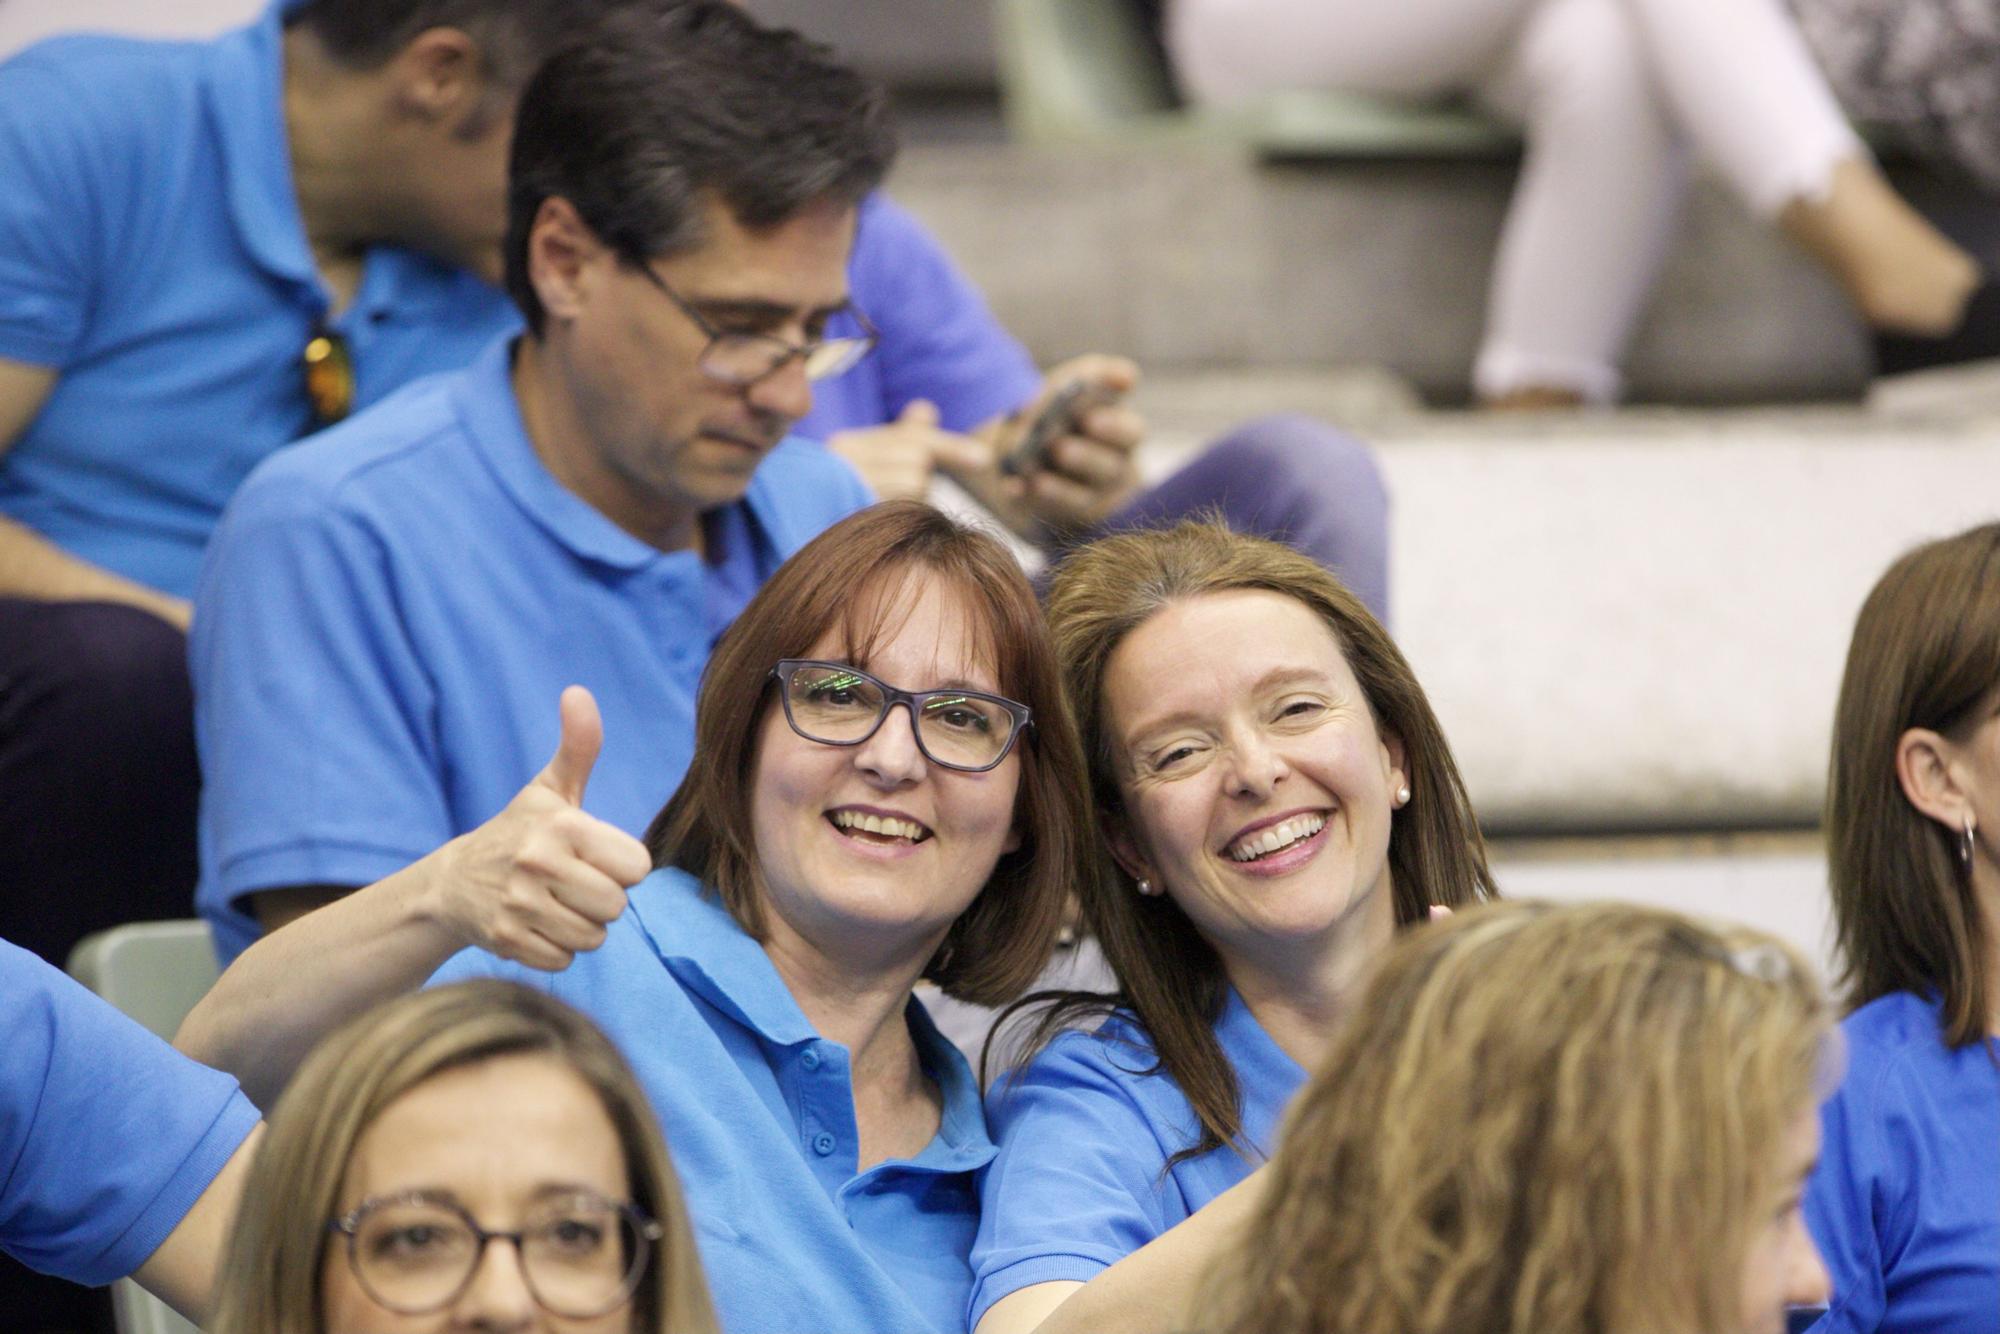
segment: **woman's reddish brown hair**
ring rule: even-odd
[[[753,937],[765,938],[764,889],[754,851],[750,796],[762,720],[776,701],[770,673],[780,659],[804,657],[832,631],[850,662],[865,667],[875,645],[892,633],[920,579],[937,580],[960,596],[982,642],[971,647],[992,665],[1000,692],[1032,709],[1033,728],[1016,741],[1022,770],[1014,817],[1021,844],[1001,857],[983,891],[953,925],[923,974],[950,996],[980,1005],[1002,1004],[1028,987],[1049,957],[1077,876],[1088,812],[1084,761],[1048,635],[1033,592],[1014,558],[995,539],[918,501],[880,503],[833,526],[786,561],[725,634],[707,666],[697,705],[694,760],[681,786],[653,823],[645,837],[656,866],[676,866],[703,881]]]

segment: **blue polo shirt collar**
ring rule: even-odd
[[[224,162],[226,196],[239,239],[257,264],[275,276],[299,285],[304,299],[323,310],[330,301],[311,248],[299,202],[284,119],[283,16],[301,0],[278,0],[258,20],[215,41],[203,94]],[[368,247],[356,296],[330,323],[349,333],[386,318],[407,322],[434,321],[464,307],[466,286],[479,281],[440,259],[395,245]]]
[[[298,204],[283,116],[282,12],[276,5],[248,26],[226,35],[215,43],[204,96],[225,161],[227,198],[243,244],[260,265],[275,274],[318,288],[319,281]]]
[[[1239,1076],[1239,1086],[1247,1096],[1276,1094],[1281,1104],[1307,1078],[1303,1067],[1284,1051],[1261,1025],[1237,991],[1231,987],[1215,1031],[1219,1042]]]
[[[663,552],[628,533],[565,486],[548,470],[529,439],[510,377],[516,336],[497,339],[467,370],[453,391],[457,412],[468,435],[504,489],[529,518],[579,558],[626,572],[661,566],[701,569],[703,559],[692,552]],[[719,566],[749,556],[750,550],[768,547],[774,497],[754,480],[743,500],[723,508],[722,521],[710,523],[710,535],[728,548],[708,552],[708,563]]]
[[[763,947],[744,930],[719,899],[684,871],[665,867],[633,889],[628,908],[661,962],[681,984],[776,1046],[794,1047],[822,1041],[777,973]],[[938,1083],[943,1107],[939,1135],[914,1159],[881,1167],[902,1166],[947,1173],[978,1170],[997,1152],[988,1133],[979,1088],[963,1055],[939,1033],[921,1003],[912,997],[908,1013],[911,1030],[927,1073]]]

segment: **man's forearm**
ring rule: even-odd
[[[30,528],[0,516],[0,596],[52,602],[97,601],[135,606],[186,630],[190,617],[190,604],[69,554]]]

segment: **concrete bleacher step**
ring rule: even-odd
[[[1812,832],[1541,839],[1503,838],[1493,841],[1488,858],[1503,895],[1566,902],[1608,900],[1668,908],[1757,927],[1787,940],[1831,977],[1836,967],[1823,841]]]
[[[1391,626],[1435,703],[1487,828],[1500,834],[1811,828],[1822,801],[1833,705],[1854,616],[1865,593],[1893,557],[1917,541],[1954,532],[2000,513],[2000,367],[1912,376],[1863,405],[1505,415],[1423,410],[1385,373],[1153,373],[1140,395],[1154,432],[1141,463],[1160,475],[1227,423],[1277,408],[1314,411],[1375,443],[1392,498]]]
[[[1241,151],[1210,145],[1032,147],[977,143],[912,146],[897,168],[890,190],[933,228],[988,295],[1000,316],[1044,360],[1092,348],[1123,351],[1156,368],[1316,368],[1363,361],[1386,365],[1436,401],[1462,400],[1481,323],[1490,260],[1516,169],[1507,160],[1376,160],[1268,165]],[[1842,295],[1822,271],[1715,185],[1700,183],[1628,359],[1631,394],[1641,400],[1720,403],[1859,396],[1870,366],[1866,337]]]

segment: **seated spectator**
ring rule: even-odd
[[[1200,101],[1227,101],[1274,89],[1328,87],[1405,99],[1462,94],[1525,130],[1528,148],[1495,263],[1473,388],[1481,399],[1499,406],[1551,406],[1614,401],[1626,344],[1664,258],[1685,197],[1690,148],[1710,160],[1755,214],[1778,225],[1826,267],[1875,331],[1882,370],[2000,352],[2000,285],[1893,191],[1837,106],[1781,0],[1430,0],[1386,7],[1368,0],[1168,0],[1165,32],[1182,82]]]
[[[714,1320],[681,1193],[645,1098],[620,1054],[588,1020],[546,995],[504,983],[478,982],[402,997],[352,1022],[315,1052],[273,1114],[270,1131],[252,1166],[220,1290],[213,1334],[335,1334],[414,1329],[630,1331],[634,1334],[711,1334]]]
[[[1373,456],[1363,444],[1312,419],[1284,414],[1252,421],[1201,450],[1194,459],[1155,486],[1142,486],[1131,458],[1144,424],[1122,400],[1137,382],[1138,369],[1123,358],[1092,355],[1072,359],[1042,375],[933,238],[908,214],[878,194],[863,205],[850,276],[855,305],[873,320],[879,342],[870,361],[823,387],[799,431],[827,441],[884,496],[923,496],[934,473],[942,473],[998,516],[1012,532],[1054,556],[1098,534],[1139,526],[1162,527],[1203,514],[1217,513],[1238,530],[1288,542],[1336,573],[1379,618],[1387,618],[1387,498]],[[1017,450],[1038,411],[1069,384],[1082,384],[1093,394],[1068,430],[1053,441],[1045,464],[1010,476],[997,463]]]
[[[866,352],[866,340],[823,337],[826,321],[850,302],[845,272],[858,200],[879,181],[894,151],[879,93],[792,34],[766,30],[718,0],[690,0],[660,16],[628,15],[550,60],[523,93],[513,145],[506,272],[529,331],[494,342],[467,371],[433,378],[260,467],[230,506],[210,546],[191,649],[203,767],[201,904],[229,958],[267,928],[364,884],[392,878],[399,905],[445,916],[510,878],[550,884],[544,840],[584,819],[585,895],[616,917],[612,870],[647,865],[633,836],[673,790],[690,758],[695,688],[715,639],[785,556],[872,497],[847,465],[786,432],[810,404],[811,384]],[[594,690],[606,727],[585,818],[579,812],[592,762],[565,748],[562,782],[516,790],[558,743],[558,694],[574,681]],[[579,947],[580,918],[532,958]]]
[[[1746,929],[1706,926],[1676,914],[1627,906],[1506,904],[1473,909],[1393,947],[1288,1119],[1252,1221],[1215,1267],[1196,1327],[1220,1334],[1550,1334],[1783,1334],[1787,1305],[1823,1302],[1828,1280],[1801,1217],[1799,1198],[1817,1148],[1816,1085],[1827,1062],[1829,1015],[1808,965],[1775,939]]]
[[[1811,51],[1846,113],[1872,132],[1949,165],[1990,194],[2000,194],[2000,6],[1988,0],[1788,0]]]
[[[230,493],[260,459],[350,409],[369,406],[415,376],[462,365],[515,318],[498,282],[506,148],[515,94],[544,55],[607,7],[596,0],[309,0],[276,5],[255,24],[211,42],[174,43],[79,35],[40,43],[0,66],[0,452],[0,886],[0,933],[59,965],[82,935],[122,921],[188,915],[195,878],[196,766],[184,637],[202,549]]]
[[[205,1315],[224,1239],[260,1129],[258,1113],[230,1077],[187,1060],[151,1033],[28,952],[0,940],[0,1033],[5,1035],[4,1083],[0,1085],[0,1250],[36,1270],[81,1284],[100,1285],[128,1275],[194,1321]],[[3,1320],[10,1329],[39,1328],[39,1321],[62,1318],[46,1307],[9,1306]]]
[[[594,1017],[633,1063],[663,1126],[686,1192],[724,1330],[963,1331],[981,1172],[993,1155],[971,1070],[910,995],[919,977],[966,1001],[995,1005],[1019,995],[1046,960],[1074,880],[1085,805],[1083,763],[1040,611],[1018,563],[996,540],[917,502],[888,502],[848,518],[799,551],[754,597],[718,645],[699,700],[694,767],[647,834],[655,870],[557,972],[467,949],[413,920],[395,937],[346,934],[347,910],[376,890],[296,921],[245,953],[188,1021],[183,1046],[215,1051],[262,1089],[276,1086],[329,1015],[423,983],[494,974],[544,988]],[[558,895],[529,890],[487,895],[503,943],[569,911]],[[292,968],[263,968],[289,945]]]
[[[1435,905],[1465,905],[1494,892],[1482,841],[1450,751],[1421,687],[1381,625],[1325,569],[1291,549],[1208,524],[1106,537],[1060,566],[1048,598],[1048,617],[1091,769],[1099,827],[1094,872],[1081,881],[1083,912],[1118,980],[1115,995],[1066,995],[1041,1022],[1041,1036],[1061,1032],[1028,1066],[999,1080],[988,1101],[999,1154],[986,1176],[970,1321],[979,1333],[1128,1327],[1134,1315],[1124,1296],[1136,1282],[1158,1329],[1196,1328],[1175,1298],[1255,1195],[1244,1183],[1271,1150],[1282,1110],[1322,1058],[1370,966],[1399,929],[1427,921]]]
[[[1836,712],[1826,820],[1834,916],[1852,1011],[1842,1026],[1849,1054],[1848,1077],[1824,1111],[1825,1147],[1807,1198],[1808,1218],[1833,1274],[1835,1300],[1816,1330],[1834,1334],[1880,1331],[1972,1334],[2000,1323],[2000,902],[2000,603],[2000,525],[1989,524],[1918,548],[1898,560],[1871,591],[1857,619]]]

